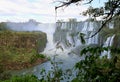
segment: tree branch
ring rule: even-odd
[[[62,2],[61,1],[62,5],[58,6],[55,7],[55,11],[56,10],[61,7],[68,6],[73,3],[76,3],[83,0],[70,0],[67,2]],[[92,0],[90,0],[90,1],[91,1]]]
[[[109,13],[107,13],[106,20],[105,21],[95,34],[94,34],[91,36],[87,38],[86,39],[94,37],[95,35],[99,33],[108,22],[115,16],[120,14],[120,10],[119,12],[120,6],[120,0],[116,0],[116,1],[109,0],[109,4],[110,2],[112,6],[110,6],[111,8]],[[68,6],[73,3],[76,3],[81,1],[83,0],[70,0],[67,2],[62,2],[62,5],[55,7],[55,11],[56,10],[61,7]],[[91,2],[94,0],[89,0],[89,2],[85,4],[87,4],[91,3]]]
[[[117,13],[115,14],[116,9],[119,7],[120,3],[120,1],[116,2],[115,4],[113,3],[111,3],[115,5],[113,7],[107,15],[106,18],[106,20],[98,30],[98,31],[91,36],[85,39],[91,38],[98,34],[103,28],[113,17],[114,16],[117,14],[119,13]],[[118,4],[117,5],[117,3],[118,3]]]
[[[89,4],[94,0],[88,0],[90,1],[84,4]]]
[[[92,38],[93,37],[99,33],[103,28],[112,18],[112,15],[110,18],[106,20],[98,30],[98,31],[91,36],[87,38],[84,39],[87,39]]]

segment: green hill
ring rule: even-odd
[[[30,67],[39,63],[41,63],[45,61],[46,61],[46,60],[43,55],[40,55],[39,52],[43,51],[46,45],[47,40],[46,35],[45,33],[41,32],[22,32],[0,31],[0,64],[6,69],[20,69]]]

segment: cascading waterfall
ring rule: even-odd
[[[59,40],[60,40],[61,36],[62,37],[62,41],[61,41],[66,47],[67,42],[73,45],[74,45],[74,47],[82,44],[80,43],[79,39],[79,36],[76,34],[79,32],[84,33],[86,35],[86,39],[87,38],[94,34],[99,27],[97,24],[98,23],[92,22],[83,22],[75,24],[73,23],[74,24],[66,22],[66,25],[65,23],[61,24],[63,23],[58,24],[58,25],[54,34],[55,35],[54,40],[55,42]],[[91,38],[87,39],[86,40],[87,45],[92,44],[99,44],[98,41],[98,33],[96,36]],[[63,30],[63,26],[65,25],[65,27]],[[65,43],[66,41],[66,45]]]
[[[85,34],[86,36],[87,37],[84,37],[89,39],[86,39],[86,41],[87,45],[94,44],[99,44],[98,41],[98,33],[96,36],[89,38],[89,37],[93,35],[95,32],[96,34],[96,32],[99,27],[96,22],[85,22],[84,27],[81,32]]]
[[[114,37],[116,36],[114,35],[109,37],[108,37],[103,46],[104,47],[112,46]],[[106,54],[108,58],[112,58],[111,57],[110,51],[105,51],[100,55],[105,56]]]
[[[63,64],[58,66],[63,70],[70,69],[72,69],[76,62],[80,61],[82,58],[83,57],[79,57],[80,51],[83,47],[83,46],[87,46],[86,45],[82,45],[79,38],[78,32],[81,32],[86,34],[86,37],[89,37],[96,32],[96,31],[99,27],[98,23],[94,22],[90,22],[86,21],[88,22],[62,22],[54,24],[46,24],[32,25],[32,27],[31,28],[29,24],[27,25],[26,23],[26,28],[22,29],[18,28],[15,27],[21,27],[17,24],[13,24],[12,27],[13,30],[22,31],[42,31],[46,33],[47,35],[47,39],[48,41],[45,49],[42,53],[46,55],[46,56],[51,58],[52,60],[56,54],[56,61],[59,62],[63,62]],[[37,76],[38,78],[42,77],[40,75],[40,70],[43,68],[45,68],[46,71],[52,70],[51,68],[52,66],[50,62],[51,61],[49,61],[39,65],[38,65],[29,70],[25,70],[19,71],[22,73],[20,74],[25,74],[31,72]],[[95,37],[87,39],[86,40],[87,45],[93,44],[99,44],[98,39],[99,34],[95,36]],[[17,25],[19,26],[16,26]]]

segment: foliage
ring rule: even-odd
[[[118,56],[115,56],[110,59],[107,58],[107,56],[100,56],[100,53],[104,50],[108,51],[108,48],[97,47],[93,48],[88,47],[84,49],[83,49],[81,53],[82,56],[84,53],[85,58],[79,62],[75,64],[77,65],[75,67],[79,70],[77,75],[76,78],[74,78],[72,82],[77,82],[75,81],[82,82],[117,82],[120,80],[119,76],[120,78],[120,68],[119,70],[117,66],[115,65],[120,63],[118,63]],[[120,52],[119,48],[118,50],[114,49],[115,48],[111,48],[111,50],[113,49],[113,52],[114,50],[119,52],[117,53],[120,53]]]
[[[104,8],[103,7],[99,8],[93,8],[91,5],[87,10],[82,13],[84,16],[90,15],[88,16],[91,17],[100,17],[98,16],[104,15]]]
[[[65,70],[62,70],[59,66],[64,62],[62,62],[57,61],[56,63],[55,58],[57,56],[56,54],[51,62],[51,66],[52,64],[51,70],[48,71],[48,72],[44,69],[42,69],[40,75],[41,73],[42,77],[40,80],[42,82],[59,82],[67,80],[67,81],[71,79],[69,78],[72,77],[72,72],[70,71],[73,71],[69,69]]]
[[[0,25],[0,31],[5,31],[9,30],[6,24],[7,23],[1,22]]]
[[[90,6],[88,9],[89,10],[84,11],[83,14],[84,15],[89,15],[90,17],[94,17],[94,18],[102,16],[104,20],[103,19],[103,23],[96,33],[92,34],[94,35],[91,35],[90,39],[91,38],[93,37],[101,31],[107,23],[109,23],[111,19],[117,16],[120,16],[120,0],[108,0],[105,4],[105,6],[98,8],[94,8]],[[65,6],[69,6],[71,4],[78,4],[82,2],[83,1],[87,1],[87,4],[89,4],[93,2],[95,0],[64,0],[62,1],[64,2],[60,1],[62,4],[54,8],[57,10],[57,9]]]
[[[90,47],[88,46],[81,51],[81,55],[85,56],[84,57],[84,59],[77,63],[76,64],[75,66],[77,71],[76,78],[73,79],[72,82],[119,82],[120,80],[120,63],[119,65],[120,60],[120,56],[118,54],[120,53],[120,49],[119,48],[105,47]],[[25,81],[34,82],[39,82],[37,81],[44,82],[59,82],[65,78],[62,77],[64,77],[66,73],[63,72],[58,66],[59,62],[52,61],[54,62],[51,62],[53,66],[54,67],[50,68],[54,70],[48,72],[48,74],[44,68],[41,72],[41,75],[43,75],[41,79],[39,80],[34,76],[30,76],[18,77],[12,78],[13,80],[4,81],[7,82],[11,81],[14,82],[27,82]],[[120,0],[110,0],[106,3],[105,8],[106,11],[103,11],[104,8],[103,7],[101,11],[100,8],[93,9],[92,7],[87,10],[89,11],[84,12],[84,15],[88,14],[93,16],[96,17],[98,16],[107,14],[106,19],[106,20],[98,31],[97,33],[107,24],[112,18],[113,17],[120,14]],[[57,7],[56,8],[56,9],[60,7],[67,6],[73,3],[76,3],[83,0],[66,0],[66,2],[63,2],[63,4]],[[104,51],[111,51],[112,54],[116,54],[109,59],[108,60],[107,56],[103,56],[99,55]],[[84,34],[81,33],[80,36],[80,40],[81,38],[82,43],[85,43],[84,38]],[[93,0],[87,0],[85,1],[89,1],[90,4]],[[107,31],[110,32],[111,32],[111,30]]]
[[[120,75],[120,70],[117,64],[119,64],[118,60],[119,58],[119,56],[115,56],[117,55],[111,57],[111,59],[108,59],[107,56],[103,56],[103,57],[99,55],[104,51],[111,51],[112,53],[113,54],[118,53],[116,54],[120,53],[120,49],[116,48],[108,47],[94,47],[96,48],[90,47],[86,47],[88,48],[84,48],[81,52],[81,56],[82,54],[84,57],[84,59],[77,63],[76,64],[75,66],[78,71],[77,76],[76,74],[76,78],[73,79],[72,82],[119,82],[120,78],[119,79]],[[94,8],[90,7],[87,11],[82,14],[87,15],[91,15],[91,17],[98,17],[102,15],[104,15],[105,20],[102,25],[100,29],[98,29],[98,31],[93,35],[91,37],[95,36],[98,32],[100,32],[105,25],[115,16],[119,16],[120,14],[120,0],[108,0],[108,1],[105,6],[103,9],[103,7],[99,8]],[[56,9],[64,6],[68,6],[73,3],[74,3],[74,4],[82,1],[84,0],[63,0],[66,1],[61,3],[63,4],[54,8]],[[80,34],[81,41],[84,43],[85,43],[83,36],[83,34]],[[88,3],[90,3],[94,0],[85,0],[83,1],[88,1]]]
[[[45,55],[41,54],[35,54],[30,58],[30,62],[31,64],[36,63],[34,62],[38,59],[45,59],[47,57]]]
[[[79,37],[82,44],[85,44],[85,40],[84,37],[85,39],[85,34],[83,33],[81,33],[77,32],[79,33]]]
[[[105,7],[103,8],[104,7],[100,8],[94,8],[90,6],[90,8],[88,8],[88,9],[85,14],[85,15],[88,14],[96,17],[96,16],[100,16],[106,14],[107,14],[107,17],[111,16],[115,16],[120,14],[120,1],[118,0],[109,0],[105,3]],[[71,4],[77,4],[78,3],[79,5],[79,2],[84,2],[82,1],[87,2],[87,4],[91,3],[95,0],[63,0],[63,2],[61,1],[62,4],[56,7],[55,9],[66,6],[69,6]],[[105,13],[104,11],[105,8]],[[100,15],[98,15],[98,14],[99,14]]]
[[[105,27],[101,30],[100,35],[105,37],[103,37],[104,40],[108,39],[106,38],[114,35],[113,44],[114,48],[119,48],[120,44],[119,42],[120,38],[119,40],[120,35],[119,31],[120,33],[120,24],[118,23],[120,20],[120,16],[117,16],[113,18],[114,19],[110,21],[109,24],[105,25],[107,26],[103,26]],[[109,26],[112,26],[114,28],[109,28]]]
[[[60,68],[59,65],[63,63],[61,62],[56,62],[55,59],[56,55],[55,54],[53,61],[51,61],[51,66],[52,64],[51,70],[48,71],[44,69],[42,69],[40,73],[41,77],[39,80],[36,76],[32,75],[28,75],[18,76],[14,76],[10,78],[9,77],[6,81],[6,79],[2,80],[0,80],[0,82],[11,82],[9,81],[14,82],[60,82],[66,79],[69,80],[70,78],[71,76],[72,78],[72,74],[70,69],[65,70],[65,71]]]
[[[11,76],[11,74],[5,72],[3,67],[4,66],[0,64],[0,80],[5,80],[10,78]]]
[[[40,81],[39,80],[36,76],[32,75],[25,75],[23,76],[14,76],[8,80],[4,80],[4,81],[1,80],[0,82],[42,82]]]
[[[0,63],[3,64],[6,69],[20,69],[25,67],[29,67],[25,65],[27,64],[32,61],[33,61],[33,58],[36,62],[37,59],[40,59],[40,56],[38,56],[39,52],[38,53],[39,49],[38,44],[36,43],[40,42],[38,43],[42,43],[42,45],[39,45],[41,50],[43,50],[45,46],[46,42],[46,35],[44,33],[38,32],[21,32],[5,31],[1,31],[0,34]],[[44,58],[42,55],[41,58]]]

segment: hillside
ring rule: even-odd
[[[6,69],[21,69],[25,68],[30,67],[39,63],[41,63],[45,61],[46,61],[46,60],[43,55],[40,55],[39,52],[43,51],[46,45],[47,40],[46,35],[45,33],[41,32],[22,32],[0,31],[0,64]]]

